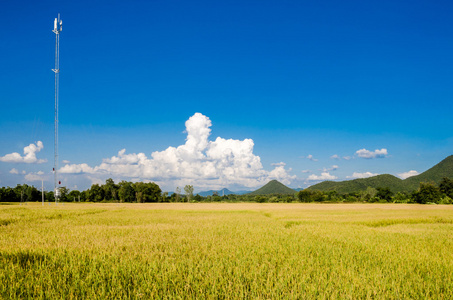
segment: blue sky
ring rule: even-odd
[[[173,191],[175,187],[193,183],[196,191],[226,187],[233,190],[254,189],[271,179],[277,179],[294,188],[308,186],[325,179],[341,180],[386,173],[397,176],[410,171],[423,172],[452,153],[453,45],[453,4],[448,1],[253,1],[71,1],[7,1],[0,2],[0,105],[0,186],[14,186],[20,182],[40,186],[42,178],[46,189],[53,189],[53,168],[54,45],[53,20],[60,12],[63,23],[60,44],[60,127],[59,148],[62,185],[83,190],[104,179],[155,181],[165,190]]]

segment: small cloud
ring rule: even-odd
[[[348,161],[352,159],[352,157],[350,156],[344,156],[343,159]]]
[[[41,175],[44,173],[40,171],[41,172],[33,173],[34,172],[30,173],[29,173],[25,175],[25,180],[28,181],[41,181],[43,179]]]
[[[24,156],[22,156],[18,153],[16,152],[8,154],[2,157],[0,157],[0,161],[12,163],[44,163],[48,161],[44,159],[37,159],[36,154],[36,153],[41,151],[43,148],[43,142],[39,141],[35,143],[37,144],[31,144],[28,146],[24,147]]]
[[[19,174],[19,171],[17,169],[13,168],[8,172],[11,174]]]
[[[322,172],[320,176],[313,174],[310,175],[307,179],[310,181],[314,181],[329,180],[333,180],[339,178],[327,172]]]
[[[357,151],[356,150],[356,154],[359,157],[367,159],[379,158],[383,158],[387,156],[388,154],[387,149],[383,148],[380,150],[376,149],[373,153],[373,151],[370,151],[364,148]]]
[[[336,154],[335,154],[330,157],[331,159],[340,160],[340,157]]]
[[[20,172],[22,173],[21,174],[25,175],[26,173],[26,171],[24,170]]]
[[[62,163],[64,164],[68,164],[71,162],[68,160],[62,160]]]
[[[270,164],[273,166],[278,166],[276,167],[282,166],[286,166],[286,163],[282,162],[278,163],[274,163]]]
[[[92,174],[96,172],[96,170],[85,163],[81,163],[83,164],[74,164],[70,165],[68,164],[61,168],[60,168],[59,172],[61,173],[70,174],[79,174],[83,173]]]
[[[405,179],[413,176],[419,175],[420,173],[414,170],[410,170],[410,171],[397,174],[401,179]]]
[[[380,174],[376,173],[366,172],[363,173],[355,172],[351,175],[353,176],[347,176],[347,178],[356,179],[362,178],[366,178],[376,176]]]
[[[305,173],[311,173],[311,171],[309,170],[303,170],[300,172]]]
[[[329,168],[325,170],[329,171],[334,171],[338,169],[338,165],[333,165]]]
[[[315,162],[319,160],[317,159],[316,159],[312,156],[314,155],[309,154],[306,158],[312,161],[316,161]]]
[[[329,168],[323,168],[322,170],[323,172],[334,171],[338,169],[340,167],[337,165],[333,165]]]

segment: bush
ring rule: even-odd
[[[414,192],[412,197],[414,201],[415,202],[420,204],[431,203],[439,203],[441,198],[441,194],[439,189],[435,184],[431,182],[429,183],[425,183],[421,182],[418,191]]]
[[[453,204],[453,199],[448,196],[444,196],[439,202],[439,204]]]
[[[391,191],[388,187],[382,188],[384,187],[377,187],[376,190],[377,190],[376,197],[380,199],[381,201],[378,202],[390,202],[392,198],[393,193]]]
[[[263,203],[266,202],[267,198],[265,196],[261,196],[257,195],[258,196],[255,196],[254,200],[259,203]]]

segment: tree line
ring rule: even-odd
[[[135,182],[122,181],[117,184],[110,178],[103,184],[94,184],[88,189],[84,191],[70,190],[65,187],[60,187],[60,196],[59,201],[64,202],[99,202],[106,201],[129,202],[137,202],[141,203],[148,202],[158,202],[161,196],[161,189],[157,184],[153,183]],[[2,187],[0,190],[0,201],[5,202],[17,202],[42,201],[42,192],[33,186],[22,184],[13,188],[9,187]],[[44,201],[55,201],[54,191],[44,191]]]
[[[298,200],[301,202],[364,202],[373,203],[377,202],[386,203],[415,203],[424,204],[428,203],[443,204],[453,204],[453,180],[448,178],[443,178],[439,184],[432,182],[420,182],[418,190],[411,192],[400,192],[394,193],[387,187],[379,187],[375,188],[369,187],[364,191],[344,194],[339,194],[335,191],[323,192],[319,191],[303,190],[297,193]]]
[[[260,203],[297,202],[363,202],[372,203],[376,202],[387,203],[421,203],[453,204],[453,179],[443,178],[438,185],[432,182],[421,182],[418,190],[410,193],[402,192],[393,193],[388,187],[368,188],[364,191],[354,193],[340,194],[334,191],[324,192],[320,191],[304,190],[288,195],[277,194],[267,195],[237,195],[233,194],[221,196],[215,193],[209,196],[193,195],[193,185],[184,186],[184,194],[179,186],[174,193],[163,192],[157,184],[153,183],[120,181],[117,185],[110,177],[104,184],[94,184],[86,191],[70,190],[65,187],[60,188],[60,201],[65,202],[114,202],[135,203],[158,202],[256,202]],[[31,202],[42,201],[42,192],[33,186],[25,184],[14,187],[0,187],[0,202]],[[44,191],[44,201],[55,201],[54,191]]]

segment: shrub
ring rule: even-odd
[[[432,182],[426,183],[421,182],[418,191],[414,192],[412,197],[414,201],[415,202],[420,204],[431,203],[437,203],[440,201],[441,195],[439,188],[433,183]]]

